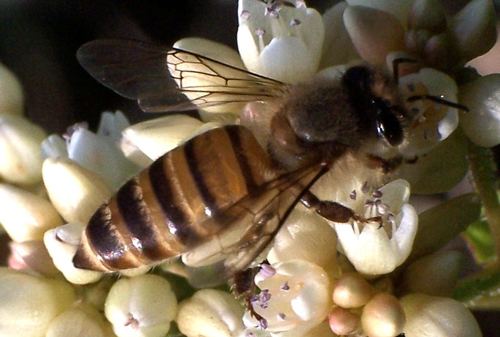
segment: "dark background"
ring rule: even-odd
[[[24,86],[26,114],[31,120],[42,126],[49,132],[63,133],[70,124],[85,120],[90,122],[91,127],[95,127],[101,111],[120,109],[134,122],[151,117],[141,113],[134,102],[122,98],[100,85],[82,70],[76,61],[75,54],[79,46],[88,41],[98,38],[128,38],[151,41],[168,45],[183,37],[194,36],[209,38],[236,48],[237,19],[236,14],[237,0],[154,0],[148,1],[124,0],[0,0],[0,61],[16,73]],[[500,337],[500,312],[477,312],[476,315],[481,325],[485,337]],[[308,0],[308,5],[323,11],[336,1]],[[450,14],[460,8],[466,0],[444,1]],[[498,10],[499,3],[495,1]]]

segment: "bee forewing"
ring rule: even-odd
[[[191,274],[190,281],[198,286],[205,286],[220,283],[232,276],[238,271],[243,270],[249,266],[263,250],[267,247],[279,230],[281,226],[300,199],[303,192],[308,190],[311,185],[325,172],[321,165],[310,166],[279,177],[265,184],[259,193],[245,198],[230,208],[228,212],[243,214],[237,221],[231,224],[227,229],[215,236],[212,240],[189,251],[182,256],[183,262],[188,266],[187,270]],[[211,277],[205,276],[207,284],[201,284],[197,278],[201,273],[195,272],[196,268],[204,268],[204,270],[218,270]]]
[[[282,95],[285,89],[285,84],[217,61],[197,54],[177,49],[170,50],[144,42],[128,40],[95,40],[84,45],[78,50],[77,57],[82,66],[95,78],[103,84],[126,98],[137,99],[139,104],[144,111],[172,111],[189,110],[197,107],[201,108],[265,100]]]

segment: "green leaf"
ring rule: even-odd
[[[475,309],[496,309],[496,310],[500,309],[500,270],[497,266],[491,269],[483,271],[482,273],[472,278],[461,280],[454,291],[453,297],[457,300],[461,301],[469,307]]]
[[[483,264],[488,262],[492,262],[496,256],[494,242],[489,225],[486,221],[482,220],[473,223],[465,230],[464,236],[475,258],[478,263]]]
[[[419,214],[419,225],[412,252],[408,261],[412,261],[419,257],[429,254],[438,250],[466,229],[468,225],[478,220],[481,213],[481,203],[476,193],[469,193],[456,198],[451,199],[431,209]]]

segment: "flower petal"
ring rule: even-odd
[[[303,41],[296,37],[290,36],[272,38],[270,43],[262,51],[259,57],[259,62],[258,66],[254,71],[265,76],[282,81],[286,83],[295,83],[309,80],[315,72],[318,65],[316,60],[311,57],[309,47]]]
[[[329,9],[323,14],[323,18],[325,29],[325,35],[320,68],[324,68],[335,65],[339,65],[347,63],[352,60],[360,58],[357,52],[344,25],[343,18],[343,14],[348,4],[342,1]]]
[[[208,39],[193,37],[184,38],[175,42],[173,46],[175,48],[188,51],[193,52],[229,65],[239,68],[244,69],[243,63],[237,51],[226,45]]]
[[[83,226],[78,224],[67,224],[50,230],[45,233],[43,241],[52,260],[57,269],[62,272],[65,278],[70,282],[76,284],[86,284],[95,282],[103,276],[103,273],[94,271],[79,269],[74,267],[72,260],[75,254],[80,241],[81,233],[83,230]]]
[[[35,240],[41,240],[45,231],[62,224],[62,220],[56,210],[49,201],[39,196],[22,189],[6,184],[0,184],[0,222],[12,240],[19,242]]]
[[[22,87],[18,79],[15,74],[2,64],[0,62],[0,114],[9,114],[22,115],[24,108],[24,96]]]
[[[316,264],[329,271],[336,267],[336,238],[335,233],[329,225],[320,217],[309,211],[307,211],[300,207],[296,207],[287,219],[285,223],[274,239],[272,247],[267,256],[268,261],[272,264],[297,259],[305,260]]]
[[[212,337],[236,337],[244,328],[241,318],[243,314],[243,309],[235,299],[229,294],[220,290],[208,289],[204,289],[198,291],[191,297],[183,301],[179,306],[179,311],[176,320],[180,331],[188,337],[195,337],[199,336]]]
[[[18,184],[34,184],[39,182],[41,178],[41,172],[42,158],[40,148],[41,141],[46,137],[45,131],[21,116],[14,115],[0,114],[0,177],[10,182]]]
[[[112,194],[111,190],[102,179],[94,173],[80,166],[73,161],[66,159],[55,159],[49,158],[44,161],[43,168],[43,179],[49,196],[52,203],[65,220],[69,222],[85,224],[90,218],[97,208],[109,198]]]

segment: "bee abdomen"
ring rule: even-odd
[[[265,181],[265,177],[272,169],[266,154],[249,131],[241,127],[228,126],[220,129],[215,129],[198,136],[161,157],[139,175],[127,182],[109,202],[101,206],[91,219],[83,235],[81,244],[73,260],[75,266],[80,268],[107,271],[121,270],[149,264],[175,256],[211,238],[231,223],[232,215],[224,211],[252,192]]]

